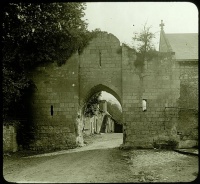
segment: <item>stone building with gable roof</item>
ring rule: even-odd
[[[179,147],[192,147],[197,145],[198,141],[198,33],[165,33],[163,27],[164,25],[162,21],[160,25],[161,26],[159,52],[169,52],[173,54],[173,59],[179,64],[180,80],[180,95],[178,107],[179,111],[179,121],[177,127],[177,131],[180,136],[180,140]],[[175,106],[170,108],[176,108]]]

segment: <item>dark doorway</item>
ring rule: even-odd
[[[117,133],[122,133],[123,131],[123,126],[122,125],[115,122],[114,125],[114,132]]]

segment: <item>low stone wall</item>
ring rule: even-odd
[[[17,135],[16,126],[12,125],[3,125],[3,152],[16,152],[18,150],[18,146],[16,138]]]

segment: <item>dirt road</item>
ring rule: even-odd
[[[74,182],[89,183],[103,183],[107,182],[111,183],[118,182],[116,183],[133,182],[154,182],[159,181],[163,182],[172,181],[191,181],[196,178],[198,171],[198,158],[184,155],[170,151],[140,150],[132,150],[128,151],[117,149],[122,142],[122,134],[104,134],[102,135],[97,135],[91,138],[89,145],[71,150],[60,151],[52,153],[43,154],[29,157],[13,158],[12,157],[4,159],[4,169],[3,171],[4,177],[7,181],[21,183],[70,183]]]
[[[23,168],[19,167],[14,169],[10,173],[6,172],[8,169],[4,168],[4,176],[7,181],[18,182],[22,183],[25,182],[35,182],[39,183],[44,182],[52,183],[81,182],[125,182],[130,181],[129,175],[131,171],[129,167],[125,162],[121,154],[122,151],[114,147],[118,147],[122,142],[122,134],[105,134],[97,137],[99,138],[93,141],[90,145],[79,148],[72,150],[61,151],[53,153],[44,154],[26,158],[22,158],[21,163],[25,166]]]

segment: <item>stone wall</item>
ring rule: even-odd
[[[181,142],[181,147],[188,147],[195,146],[197,145],[198,135],[198,62],[192,61],[188,61],[182,62],[184,61],[180,62],[179,61],[180,69],[180,92],[179,107],[182,108],[179,112],[179,120],[177,128],[178,133],[179,131]]]
[[[122,74],[123,78],[122,87],[123,93],[122,102],[124,129],[124,140],[125,146],[129,146],[137,148],[152,148],[154,140],[159,138],[159,136],[165,135],[169,137],[176,136],[176,129],[174,129],[177,119],[177,111],[166,107],[177,107],[177,100],[180,94],[179,91],[180,82],[179,77],[179,72],[178,65],[174,62],[173,57],[170,53],[164,56],[155,58],[151,61],[144,62],[144,66],[135,66],[136,58],[133,52],[130,48],[123,46],[122,51],[122,58],[123,62],[122,69]],[[142,110],[142,101],[144,98],[147,102],[147,110],[145,111]]]
[[[88,100],[91,96],[97,92],[104,90],[110,93],[114,96],[121,102],[121,77],[122,79],[121,72],[121,49],[119,40],[111,34],[101,33],[97,37],[93,39],[80,56],[80,72],[79,70],[80,76],[80,96],[81,104]]]
[[[89,98],[96,93],[104,90],[112,94],[121,102],[121,49],[119,40],[111,34],[102,33],[97,37],[93,39],[80,55],[75,54],[63,65],[59,67],[54,63],[39,67],[30,75],[36,85],[36,89],[31,100],[32,117],[31,117],[33,128],[31,133],[35,136],[30,145],[30,149],[61,149],[76,146],[81,142],[81,129],[83,121],[82,116],[78,121],[77,116]]]
[[[179,62],[180,68],[180,82],[181,80],[180,87],[180,107],[185,108],[192,109],[190,108],[197,109],[198,107],[198,61],[189,61],[181,62],[181,61]]]
[[[33,128],[34,139],[31,145],[31,149],[61,149],[73,147],[83,142],[82,138],[83,118],[81,111],[85,104],[91,96],[100,91],[106,91],[116,97],[122,105],[124,145],[133,147],[152,148],[154,141],[160,137],[164,136],[176,138],[177,134],[176,130],[178,119],[178,109],[179,105],[178,100],[180,96],[180,85],[181,85],[179,77],[183,70],[180,66],[178,62],[175,62],[173,53],[167,53],[159,55],[150,61],[145,61],[143,66],[136,65],[136,55],[134,51],[125,45],[120,46],[119,40],[111,34],[102,33],[95,37],[80,55],[74,54],[63,66],[59,67],[52,63],[45,66],[39,67],[32,74],[32,78],[36,85],[36,89],[31,100]],[[142,111],[142,101],[144,98],[147,102],[147,111]]]
[[[79,107],[78,106],[79,87],[78,82],[78,54],[76,54],[68,60],[66,64],[61,67],[54,63],[39,67],[33,72],[31,76],[36,86],[36,88],[31,100],[32,118],[34,140],[30,146],[31,149],[61,149],[68,148],[76,146],[76,136],[77,132],[76,125],[76,120]]]

